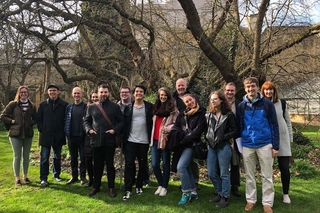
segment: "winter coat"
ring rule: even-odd
[[[275,108],[273,104],[268,100],[263,97],[258,93],[257,99],[253,104],[245,95],[243,100],[237,107],[237,117],[240,127],[240,131],[242,139],[242,146],[250,148],[259,148],[271,144],[275,150],[279,150],[279,130],[277,118]]]
[[[215,119],[213,114],[208,112],[206,115],[207,122],[208,124],[208,128],[206,136],[207,141],[208,141],[210,146],[214,149],[217,148],[221,148],[225,146],[226,144],[230,144],[230,139],[239,137],[239,130],[235,115],[232,111],[229,111],[224,115],[221,114],[219,119],[218,120],[218,121]]]
[[[66,139],[64,131],[65,121],[65,115],[66,107],[68,103],[58,97],[54,102],[53,106],[53,100],[49,99],[49,98],[41,102],[38,109],[37,116],[37,126],[40,133],[39,141],[39,145],[44,146],[61,146],[66,144]]]
[[[113,128],[112,128],[99,109],[95,103],[90,104],[87,111],[86,115],[83,121],[83,125],[86,134],[89,134],[89,130],[92,129],[98,134],[90,134],[90,143],[92,147],[112,146],[116,146],[115,139],[115,135],[111,134],[107,134],[106,131],[113,129],[115,132],[115,134],[121,134],[125,125],[124,121],[124,117],[119,106],[120,105],[115,104],[108,99],[102,102],[100,101],[98,102],[109,118],[112,124],[113,124]]]
[[[66,116],[65,123],[65,134],[69,139],[71,136],[71,131],[72,115],[72,111],[74,104],[74,103],[70,104],[66,107],[66,113],[65,118]],[[80,103],[80,104],[82,107],[82,119],[85,116],[87,107],[87,104],[83,102]],[[83,130],[77,134],[81,137],[84,137],[85,133],[83,127],[83,122],[82,122],[77,125],[79,125],[82,127],[79,129]]]
[[[283,115],[283,111],[281,102],[280,100],[274,104],[277,116],[278,123],[279,129],[280,142],[279,143],[279,149],[278,156],[291,156],[291,142],[293,142],[292,126],[289,113],[287,109],[285,109],[285,113]],[[285,115],[285,118],[282,116]]]
[[[205,116],[206,112],[205,108],[201,107],[200,107],[198,111],[193,114],[189,116],[184,115],[184,111],[180,112],[176,120],[175,124],[173,128],[179,128],[185,130],[186,124],[186,120],[188,123],[188,129],[187,133],[183,138],[180,143],[181,143],[183,147],[187,147],[191,148],[192,147],[194,143],[198,143],[201,139],[201,134],[206,130],[207,126],[206,118]]]
[[[34,133],[33,127],[36,123],[36,108],[34,104],[29,101],[29,105],[27,110],[24,112],[22,111],[21,106],[19,101],[11,101],[5,108],[0,117],[2,121],[6,123],[11,124],[10,128],[8,134],[9,137],[25,138],[29,138],[33,137]],[[14,124],[12,124],[11,125],[12,120],[16,120]]]

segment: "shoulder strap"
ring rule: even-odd
[[[96,105],[104,117],[107,121],[111,127],[112,129],[113,127],[113,125],[109,118],[105,112],[100,105],[99,102],[95,102]]]
[[[282,107],[283,113],[283,117],[285,120],[285,115],[286,105],[286,101],[284,99],[280,99]]]

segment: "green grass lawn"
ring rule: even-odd
[[[128,201],[122,201],[123,192],[118,192],[117,198],[111,198],[106,195],[107,188],[106,177],[103,178],[102,191],[92,198],[86,196],[90,189],[77,183],[73,185],[66,185],[65,182],[70,178],[70,174],[63,172],[61,176],[64,180],[59,183],[55,182],[50,175],[49,180],[50,185],[46,188],[41,188],[39,184],[39,166],[30,166],[29,177],[33,184],[27,186],[15,187],[12,166],[12,152],[11,147],[5,132],[0,132],[0,166],[1,170],[0,179],[0,212],[13,213],[20,212],[24,213],[51,212],[118,212],[135,212],[139,213],[146,212],[150,213],[155,212],[214,212],[231,213],[244,212],[244,207],[246,202],[244,196],[240,198],[231,197],[229,207],[220,210],[216,208],[214,204],[209,203],[208,200],[213,197],[213,185],[202,182],[199,194],[199,199],[182,206],[177,206],[181,193],[178,187],[180,183],[176,181],[171,181],[168,190],[168,194],[165,198],[153,195],[157,187],[154,179],[151,186],[144,189],[144,193],[140,196],[134,194]],[[281,184],[276,182],[276,194],[274,208],[274,212],[279,213],[313,213],[320,212],[318,204],[318,199],[320,192],[319,184],[320,176],[315,179],[309,180],[303,180],[296,178],[292,178],[290,196],[293,204],[282,204]],[[263,212],[261,202],[261,184],[258,184],[259,189],[258,200],[258,205],[252,212],[254,213]],[[244,182],[241,182],[240,192],[244,195]],[[39,149],[35,139],[33,149],[37,152]],[[117,187],[119,190],[119,179],[117,179]]]

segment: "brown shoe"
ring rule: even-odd
[[[268,205],[264,205],[263,207],[264,211],[264,213],[273,213],[273,212],[272,208]]]
[[[114,198],[115,196],[116,198],[117,194],[115,190],[116,189],[110,188],[108,193],[110,197]]]
[[[256,204],[248,202],[247,203],[245,207],[245,211],[250,211],[254,208]]]
[[[100,192],[100,188],[94,188],[90,191],[91,192],[86,195],[91,196],[92,196],[99,192]]]

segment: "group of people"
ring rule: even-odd
[[[65,184],[72,184],[78,181],[93,187],[87,196],[92,196],[100,191],[104,167],[106,165],[108,183],[108,195],[116,198],[114,157],[116,147],[121,145],[125,161],[124,178],[125,192],[122,198],[127,201],[132,195],[132,189],[135,184],[137,196],[143,194],[143,184],[148,172],[148,151],[151,146],[151,162],[158,185],[155,195],[166,196],[171,171],[179,173],[181,184],[182,196],[178,204],[183,205],[194,199],[198,199],[198,190],[199,168],[193,157],[193,146],[204,137],[208,144],[207,170],[208,175],[214,186],[215,194],[209,201],[215,203],[217,208],[225,208],[229,203],[229,198],[231,193],[237,197],[241,196],[238,189],[240,182],[239,162],[242,155],[246,179],[245,194],[247,202],[244,211],[251,211],[257,203],[257,192],[255,176],[256,166],[259,161],[262,178],[262,202],[265,213],[271,213],[275,195],[273,183],[273,160],[277,156],[279,164],[283,189],[283,203],[291,203],[288,193],[290,183],[289,160],[291,154],[292,130],[289,114],[284,101],[279,99],[276,87],[272,82],[264,82],[259,93],[259,84],[257,78],[249,77],[243,81],[246,94],[241,103],[235,99],[236,87],[235,83],[227,83],[223,91],[215,91],[210,94],[208,110],[201,106],[198,98],[187,90],[187,81],[179,78],[176,82],[176,91],[172,94],[167,87],[162,87],[158,90],[155,103],[153,104],[145,100],[146,86],[136,85],[132,91],[133,99],[129,87],[120,88],[120,101],[116,104],[109,99],[109,87],[104,84],[98,86],[98,90],[91,94],[91,102],[87,104],[82,99],[83,93],[80,87],[74,87],[72,91],[73,103],[69,104],[59,97],[59,87],[51,83],[47,88],[49,98],[41,102],[36,113],[36,107],[29,99],[29,89],[25,86],[18,87],[16,98],[7,105],[1,115],[2,120],[11,125],[8,135],[12,146],[14,156],[13,165],[16,185],[21,185],[20,174],[20,160],[23,155],[23,182],[29,184],[28,174],[29,156],[33,134],[33,125],[37,125],[39,133],[40,157],[40,180],[43,187],[48,186],[49,164],[50,151],[53,150],[53,176],[56,181],[61,181],[61,150],[67,139],[71,160],[71,178]],[[177,145],[173,153],[165,147],[169,141]],[[138,170],[136,173],[136,159],[138,163]],[[87,169],[89,181],[85,178]],[[80,165],[77,164],[80,157]]]

